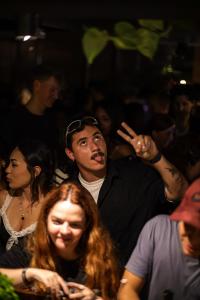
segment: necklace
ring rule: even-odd
[[[23,209],[23,205],[22,201],[24,200],[20,199],[20,205],[19,207],[20,217],[23,222],[25,218],[25,213]]]
[[[21,220],[23,221],[25,218],[25,214],[23,213],[21,213]]]
[[[23,205],[23,201],[24,202],[22,198],[19,200],[19,205],[20,203],[19,208],[20,219],[23,221],[25,220],[25,216],[27,211],[28,211],[29,207],[28,207],[24,209]]]

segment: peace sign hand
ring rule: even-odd
[[[117,132],[122,138],[130,144],[131,144],[135,151],[137,156],[148,161],[149,160],[153,160],[151,159],[155,158],[159,151],[158,150],[155,143],[151,137],[150,136],[142,135],[137,135],[133,129],[128,126],[125,122],[122,122],[121,125],[126,131],[127,133],[119,129]]]

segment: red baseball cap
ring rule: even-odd
[[[170,219],[177,221],[182,221],[191,225],[199,229],[200,229],[200,178],[199,178],[193,182],[188,188],[186,191],[184,196],[180,204],[171,215]]]

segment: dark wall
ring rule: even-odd
[[[70,85],[75,86],[83,86],[90,80],[103,80],[107,82],[112,86],[117,86],[127,82],[139,84],[147,82],[150,84],[158,75],[165,62],[170,44],[161,47],[152,62],[134,51],[124,51],[116,50],[111,44],[97,57],[92,66],[88,68],[82,49],[81,40],[83,34],[84,26],[89,25],[97,25],[103,28],[107,27],[111,28],[116,21],[127,20],[133,20],[139,18],[160,18],[170,21],[179,18],[187,17],[195,20],[198,9],[187,3],[176,4],[177,1],[157,3],[157,1],[107,1],[92,1],[88,0],[84,1],[80,0],[68,1],[64,0],[50,1],[34,1],[8,1],[1,4],[0,15],[0,80],[1,86],[6,86],[15,87],[25,77],[30,68],[36,64],[45,63],[53,65],[61,69]],[[19,16],[29,12],[37,12],[40,16],[46,35],[44,40],[24,43],[15,41],[15,34],[17,27],[17,21]],[[188,69],[192,69],[190,60]]]

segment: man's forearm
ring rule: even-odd
[[[137,292],[135,292],[131,287],[129,288],[125,288],[127,289],[120,288],[117,296],[117,300],[140,300],[140,298]]]
[[[136,275],[137,274],[132,273],[127,270],[126,269],[121,280],[120,288],[119,288],[117,296],[117,300],[140,300],[139,294],[142,289],[143,288],[145,279],[141,277]]]
[[[165,189],[166,195],[168,200],[176,200],[182,198],[183,195],[188,186],[188,182],[187,181],[181,172],[162,155],[160,160],[154,164],[153,165],[153,166],[160,174],[162,178],[165,185]]]

